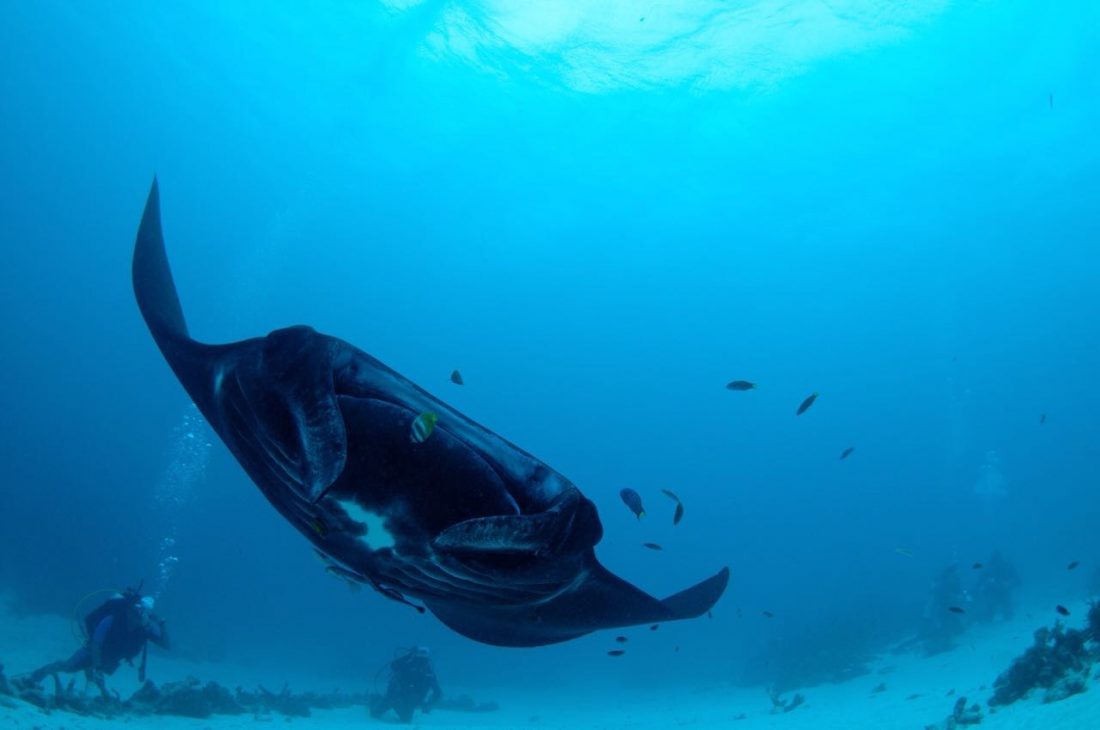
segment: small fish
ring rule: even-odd
[[[683,519],[684,510],[682,502],[678,496],[670,490],[666,489],[661,489],[660,491],[671,499],[676,502],[676,506],[673,518],[673,525],[677,525]]]
[[[769,611],[765,610],[761,612],[765,617],[771,619],[775,617],[775,614]]]
[[[425,442],[431,435],[439,417],[434,412],[425,412],[417,417],[413,422],[410,431],[410,441],[419,444]]]
[[[1060,615],[1065,616],[1069,616],[1070,612],[1067,608],[1061,605],[1056,605],[1055,609]]]
[[[959,614],[965,614],[965,611],[962,607],[952,606],[947,609],[952,613]]]
[[[614,649],[607,652],[608,656],[616,657],[621,656],[625,654],[625,650],[618,649]]]
[[[1040,417],[1040,422],[1039,420],[1040,425],[1046,424],[1045,423],[1047,418],[1047,414],[1046,413],[1042,413]]]
[[[799,406],[796,412],[796,416],[805,413],[814,403],[818,396],[818,392],[814,392],[803,401]]]
[[[707,614],[708,619],[713,619],[713,615],[711,610],[709,610],[708,609]]]
[[[639,520],[645,516],[645,512],[640,495],[634,490],[629,488],[625,488],[620,491],[620,496],[623,502]]]
[[[849,457],[854,451],[854,447],[848,447],[842,451],[840,456],[840,460],[843,460]]]
[[[463,385],[464,381],[462,375],[457,369],[453,370],[450,376],[450,381],[457,385]]]
[[[659,551],[663,550],[662,546],[656,543],[648,542],[642,545],[647,548],[652,550]]]
[[[914,700],[920,698],[922,695],[918,693],[915,693],[911,694],[904,699],[908,700]]]
[[[755,383],[743,380],[734,380],[727,384],[725,388],[735,391],[746,391],[754,389],[757,387]]]
[[[978,570],[983,568],[983,564],[980,562],[976,562],[972,565],[972,569]]]
[[[903,547],[895,547],[894,552],[902,556],[909,558],[913,558],[913,553],[910,549]]]
[[[654,624],[649,627],[650,631],[654,631],[658,630],[660,625],[658,624]]]
[[[1074,560],[1067,565],[1066,569],[1070,571],[1071,571],[1078,567],[1080,563],[1079,561],[1075,560]]]
[[[628,641],[628,637],[621,635],[615,637],[615,641],[618,643],[627,643]]]
[[[1048,100],[1049,108],[1053,110],[1054,103],[1053,98],[1054,100],[1054,96],[1053,93],[1049,93],[1048,96]]]

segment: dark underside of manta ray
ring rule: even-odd
[[[568,640],[598,629],[692,618],[709,611],[727,587],[728,569],[661,601],[607,571],[597,560],[593,550],[603,533],[595,507],[573,484],[539,460],[462,415],[367,354],[341,340],[299,325],[227,345],[205,345],[190,338],[168,262],[162,236],[158,187],[154,179],[136,239],[132,273],[136,299],[157,346],[197,406],[264,495],[294,527],[310,541],[335,574],[372,586],[390,598],[409,603],[417,599],[450,628],[477,641],[504,646],[535,646]],[[422,443],[409,437],[414,419],[427,411],[439,415],[436,427]]]

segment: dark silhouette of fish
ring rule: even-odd
[[[647,548],[655,551],[659,551],[663,550],[662,546],[656,543],[648,542],[642,545]]]
[[[840,456],[840,460],[843,460],[849,457],[854,451],[854,447],[848,447],[842,451]]]
[[[1073,571],[1071,570],[1073,570],[1079,566],[1080,562],[1076,560],[1074,560],[1067,565],[1067,570]]]
[[[965,610],[963,608],[955,606],[948,607],[949,612],[957,614],[965,614]]]
[[[756,388],[756,384],[752,382],[744,380],[734,380],[727,384],[726,388],[735,391],[748,391]]]
[[[765,617],[771,619],[775,617],[775,614],[769,611],[765,610],[761,612]]]
[[[1048,414],[1044,413],[1040,415],[1040,425],[1044,425],[1047,419],[1047,415]]]
[[[639,520],[645,516],[645,512],[641,497],[635,490],[629,488],[620,489],[620,496],[622,501]]]
[[[625,654],[625,650],[618,649],[614,649],[607,652],[608,656],[616,657],[621,656]]]
[[[153,181],[136,238],[131,276],[137,303],[157,347],[207,421],[272,506],[347,578],[371,586],[386,597],[431,613],[451,629],[474,640],[501,646],[538,646],[570,640],[593,631],[700,617],[715,604],[728,585],[729,569],[667,598],[658,600],[604,568],[593,552],[604,532],[595,506],[572,482],[545,463],[472,420],[353,345],[300,324],[229,344],[208,345],[190,337],[164,246],[158,187]],[[410,427],[419,414],[439,414],[430,438],[410,440]]]
[[[983,568],[983,564],[980,562],[976,562],[972,565],[972,569],[978,570]]]
[[[462,375],[457,369],[453,370],[450,376],[450,381],[455,384],[459,385],[463,385],[464,381]]]
[[[615,641],[618,643],[627,643],[629,638],[623,635],[620,635],[615,637]]]
[[[818,396],[818,392],[814,392],[801,403],[796,411],[796,416],[805,413],[814,403]]]
[[[659,624],[653,624],[649,627],[651,631],[655,631],[659,629]]]
[[[1069,616],[1070,612],[1067,608],[1061,605],[1056,605],[1055,609],[1060,615],[1065,616]]]
[[[683,504],[679,497],[671,491],[666,489],[661,489],[661,492],[676,502],[676,506],[673,518],[673,524],[676,525],[682,520],[684,512]]]

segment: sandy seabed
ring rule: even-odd
[[[806,703],[789,713],[773,714],[771,701],[762,688],[707,686],[594,693],[583,688],[549,688],[544,692],[518,693],[514,690],[470,689],[475,696],[490,695],[501,704],[498,711],[480,714],[439,711],[417,715],[412,726],[428,728],[528,728],[572,730],[579,728],[727,728],[753,730],[760,728],[808,729],[919,729],[944,721],[961,695],[983,707],[982,729],[1100,729],[1100,692],[1095,667],[1088,691],[1056,703],[1042,704],[1040,693],[991,713],[986,705],[995,677],[1031,644],[1034,630],[1043,624],[1035,612],[1022,611],[1016,621],[974,628],[961,637],[957,649],[936,656],[888,655],[875,660],[870,673],[847,682],[802,688]],[[102,730],[124,725],[172,730],[258,728],[272,723],[303,728],[356,728],[399,724],[370,718],[363,707],[313,711],[309,718],[287,718],[280,715],[214,716],[206,719],[160,716],[103,719],[59,711],[49,712],[11,697],[0,697],[0,730],[43,728]],[[65,620],[56,616],[17,617],[0,613],[0,657],[9,678],[54,658],[69,655],[76,643]],[[303,677],[266,675],[221,664],[195,664],[160,655],[150,658],[151,672],[159,683],[193,677],[216,680],[227,687],[264,685],[278,690],[288,681],[294,688],[311,688]],[[124,666],[109,682],[125,697],[137,688],[136,673]],[[1074,616],[1085,616],[1085,603],[1075,607]],[[448,692],[467,691],[449,686]]]

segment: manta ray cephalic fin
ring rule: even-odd
[[[573,488],[562,493],[546,511],[532,515],[500,515],[468,519],[443,530],[433,541],[434,548],[451,553],[472,552],[488,553],[505,552],[520,552],[544,555],[552,555],[576,552],[594,547],[603,534],[594,505]]]

